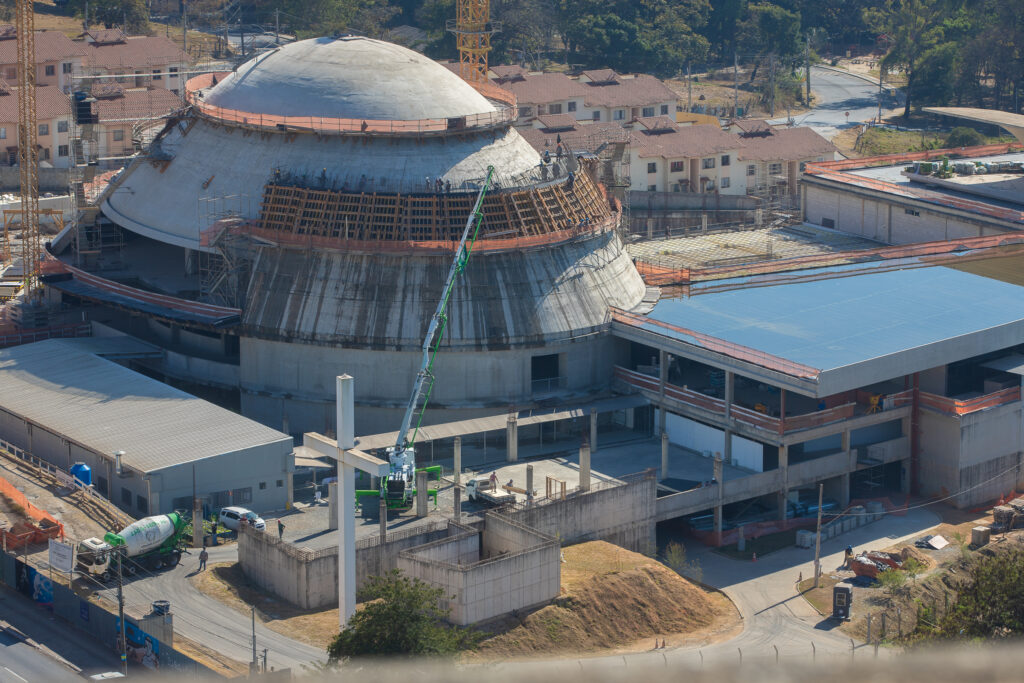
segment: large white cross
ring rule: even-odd
[[[386,476],[389,472],[389,463],[356,449],[354,435],[354,379],[348,374],[336,377],[337,441],[313,432],[304,434],[304,445],[338,461],[338,539],[339,621],[341,629],[345,628],[349,619],[355,613],[356,599],[356,589],[354,513],[356,504],[355,487],[355,468],[378,477]]]

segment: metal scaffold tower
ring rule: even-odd
[[[472,83],[488,83],[488,54],[491,48],[491,35],[501,30],[500,22],[490,22],[490,0],[457,0],[455,20],[447,20],[447,30],[455,34],[460,55],[460,76],[465,80]]]
[[[18,95],[19,122],[18,127],[18,154],[20,173],[20,187],[22,235],[23,296],[26,303],[34,301],[41,295],[40,277],[41,244],[39,226],[38,160],[36,104],[35,93],[36,76],[35,71],[34,27],[33,4],[31,0],[18,0],[16,8]]]

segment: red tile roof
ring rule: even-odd
[[[130,89],[125,91],[122,97],[98,100],[92,105],[99,122],[105,122],[162,117],[183,106],[181,99],[176,95],[168,90],[162,89]]]
[[[550,130],[557,129],[571,129],[576,127],[576,118],[571,114],[555,114],[553,115],[543,115],[536,117],[539,123],[541,128]]]
[[[635,121],[638,129],[655,132],[660,131],[675,131],[679,126],[675,121],[667,116],[654,116],[656,117],[639,118]]]
[[[598,83],[603,83],[614,82],[618,80],[618,75],[613,69],[602,69],[600,70],[589,70],[581,72],[580,76],[591,82]]]
[[[630,137],[631,147],[638,157],[686,158],[699,158],[727,151],[742,150],[744,145],[737,136],[724,132],[716,125],[694,125],[683,127],[678,127],[672,133],[649,133],[634,129]]]
[[[85,55],[85,49],[81,44],[71,40],[64,33],[57,31],[35,31],[35,57],[36,63],[55,61]],[[0,28],[0,65],[6,65],[17,64],[17,43],[14,32],[15,27],[3,24]]]
[[[626,142],[631,132],[614,122],[596,122],[590,123],[577,121],[574,128],[570,130],[547,131],[539,129],[519,129],[520,135],[535,149],[542,154],[545,149],[554,155],[559,138],[565,148],[575,152],[596,152],[603,144],[611,142]]]
[[[747,133],[757,133],[769,131],[773,130],[766,120],[756,119],[736,119],[729,122],[730,129],[734,127],[740,131]]]
[[[92,29],[81,35],[91,42],[98,44],[111,44],[122,43],[126,41],[127,35],[119,28],[111,29]]]
[[[655,77],[643,73],[632,77],[624,77],[620,76],[611,84],[603,85],[596,83],[584,85],[585,91],[585,102],[587,106],[616,107],[638,107],[662,103],[674,102],[678,99],[677,94]]]
[[[168,38],[159,36],[131,36],[122,43],[110,44],[78,43],[84,47],[88,66],[105,69],[140,68],[187,62],[187,55]]]
[[[36,98],[37,120],[43,122],[60,117],[71,117],[71,107],[70,98],[55,86],[36,86]],[[19,119],[18,104],[19,87],[9,87],[9,94],[0,95],[0,123],[16,126]]]
[[[830,160],[834,158],[834,154],[837,150],[833,144],[809,127],[794,127],[792,128],[772,128],[769,135],[745,135],[741,137],[743,147],[739,153],[739,159],[744,160],[771,161],[791,161],[804,160],[823,156]]]
[[[501,87],[515,94],[520,106],[552,103],[575,97],[583,97],[585,93],[583,85],[561,73],[546,73],[542,74],[529,74],[522,80],[513,81],[502,83]]]
[[[528,73],[526,69],[519,65],[498,65],[489,68],[490,72],[494,74],[497,81],[508,80],[515,80],[524,78]]]

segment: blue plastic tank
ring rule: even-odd
[[[70,469],[70,474],[84,486],[92,486],[92,481],[91,468],[83,462],[76,462]]]

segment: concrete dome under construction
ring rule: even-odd
[[[421,359],[420,344],[443,287],[456,245],[489,166],[498,181],[482,203],[483,222],[473,255],[451,298],[448,326],[438,359],[429,422],[498,413],[545,398],[564,401],[608,388],[612,349],[608,332],[609,308],[636,309],[647,291],[616,234],[621,209],[597,181],[589,162],[567,156],[546,162],[514,131],[515,97],[489,84],[471,86],[443,67],[405,48],[365,38],[303,40],[256,58],[229,73],[203,75],[188,81],[188,108],[168,122],[147,153],[139,156],[106,189],[99,203],[106,218],[162,250],[177,249],[198,293],[166,288],[163,293],[238,310],[236,325],[217,324],[225,340],[223,358],[211,357],[211,344],[198,358],[190,356],[188,341],[210,336],[197,321],[155,311],[148,319],[149,336],[167,340],[167,371],[180,379],[238,389],[243,414],[292,433],[333,428],[334,375],[355,375],[359,432],[395,430]],[[81,285],[75,294],[95,298]],[[96,276],[75,270],[75,279]]]

